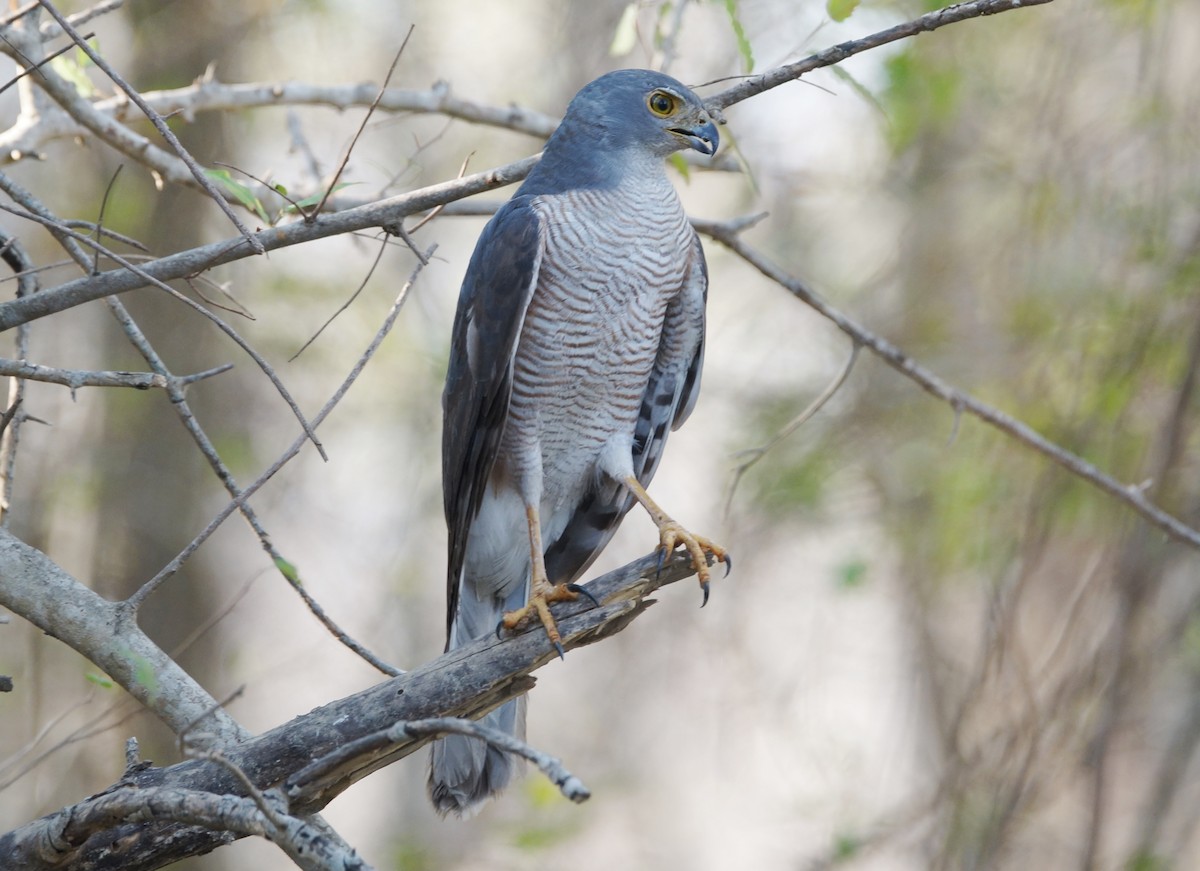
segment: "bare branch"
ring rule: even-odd
[[[201,167],[184,147],[160,115],[143,100],[140,95],[88,42],[57,9],[50,0],[39,0],[40,4],[58,23],[63,30],[88,57],[139,107],[187,167],[197,183],[217,204],[234,226],[259,254],[264,254],[265,250],[252,236]]]
[[[172,385],[182,388],[195,382],[221,374],[233,368],[233,364],[226,364],[191,375],[181,376],[167,376],[157,373],[117,371],[95,371],[60,369],[24,361],[0,358],[0,375],[66,386],[73,391],[82,387],[122,387],[143,390],[154,388],[167,388]]]
[[[491,106],[454,96],[449,83],[439,82],[427,90],[383,88],[368,83],[334,86],[295,82],[226,84],[207,78],[185,88],[146,92],[141,97],[163,116],[179,113],[189,121],[199,112],[279,106],[327,106],[341,110],[358,106],[368,106],[378,100],[378,108],[383,111],[437,114],[474,123],[510,130],[541,139],[549,138],[561,119],[519,106]],[[125,100],[109,99],[96,103],[97,109],[124,121]]]
[[[104,599],[64,572],[46,556],[0,528],[0,603],[93,662],[176,732],[212,708],[214,701],[191,677],[141,631],[129,606]],[[221,709],[214,710],[206,725],[222,745],[247,736],[244,730]]]
[[[347,743],[309,765],[288,779],[289,795],[299,795],[334,772],[341,770],[360,757],[393,749],[397,745],[409,744],[412,738],[438,737],[447,734],[456,734],[481,739],[496,748],[534,763],[545,776],[558,787],[563,795],[574,803],[581,803],[591,797],[590,790],[564,767],[559,759],[537,750],[526,743],[499,729],[461,718],[440,717],[416,721],[401,721],[387,728]]]
[[[298,437],[284,453],[249,486],[240,492],[229,491],[235,496],[182,551],[126,601],[135,609],[159,586],[176,573],[183,564],[220,526],[235,511],[243,511],[248,499],[300,451],[306,439]],[[277,551],[264,532],[259,537],[276,566],[314,614],[338,640],[385,674],[397,675],[403,673],[372,653],[338,626],[301,584],[297,570]],[[418,264],[400,291],[383,323],[373,339],[337,390],[313,419],[313,428],[318,427],[339,402],[363,370],[391,330],[419,273],[437,248],[435,244],[418,257]]]
[[[332,236],[395,223],[410,215],[522,180],[537,162],[537,155],[513,163],[329,215],[323,215],[321,220],[273,228],[253,234],[256,242],[269,251]],[[832,64],[855,54],[901,38],[963,20],[1020,8],[1022,0],[976,0],[928,14],[902,25],[859,40],[841,44],[797,63],[771,70],[713,96],[706,102],[717,111],[794,79],[812,69]],[[145,279],[119,269],[45,290],[33,299],[0,304],[0,331],[95,299],[145,286]],[[145,274],[161,281],[179,278],[246,257],[251,253],[243,239],[233,239],[180,252],[146,264]],[[1023,0],[1023,5],[1040,5],[1053,0]],[[91,114],[107,117],[91,104],[87,104]],[[367,90],[373,99],[377,91],[368,86]],[[0,153],[5,149],[4,139],[0,139]],[[379,104],[386,107],[387,96]]]
[[[917,18],[857,40],[851,40],[829,48],[800,61],[772,69],[758,75],[748,77],[737,84],[704,100],[706,105],[719,111],[732,105],[799,78],[804,74],[819,68],[834,65],[854,55],[883,45],[966,20],[1049,3],[1054,0],[971,0],[930,12]]]
[[[311,221],[314,215],[322,212],[346,167],[356,145],[379,104],[401,58],[416,25],[411,24],[385,75],[383,84],[368,109],[345,151],[319,202],[312,212],[303,215],[305,221]]]
[[[285,783],[291,815],[314,813],[361,778],[418,750],[437,729],[395,729],[387,742],[369,748],[301,777],[314,758],[322,759],[341,747],[403,723],[414,724],[432,717],[478,717],[534,685],[530,673],[558,657],[544,633],[538,628],[501,641],[490,636],[443,655],[415,670],[305,714],[260,736],[223,747],[223,755],[261,790]],[[602,605],[597,608],[585,598],[554,609],[564,646],[570,650],[612,637],[652,605],[651,595],[661,587],[695,575],[690,557],[683,553],[671,559],[660,570],[656,552],[588,583],[587,589]],[[226,844],[231,837],[202,828],[169,828],[160,823],[116,825],[97,833],[75,850],[59,850],[53,860],[83,871],[99,867],[94,863],[102,854],[111,867],[119,866],[125,871],[143,871]],[[225,796],[239,795],[241,783],[225,767],[201,760],[190,760],[165,768],[150,768],[129,774],[111,792],[151,789],[179,789]],[[71,817],[72,807],[0,836],[0,866],[37,869],[49,868],[40,852],[62,819]],[[570,786],[570,779],[557,770],[551,776]]]
[[[814,400],[763,445],[739,453],[746,458],[735,468],[725,503],[725,511],[727,516],[738,486],[745,474],[770,451],[786,439],[805,423],[813,417],[844,384],[848,378],[857,359],[861,346],[857,341],[853,341],[851,351],[845,364],[838,374]]]
[[[92,7],[67,16],[66,21],[75,28],[96,18],[114,11],[122,7],[125,0],[103,0]],[[44,40],[53,39],[63,34],[63,29],[57,21],[51,21],[40,24],[39,33]],[[30,6],[37,5],[31,2]]]
[[[0,331],[107,296],[157,283],[190,276],[219,265],[242,259],[250,254],[244,240],[235,238],[166,256],[146,263],[136,270],[122,268],[83,278],[41,292],[30,298],[0,303]],[[525,177],[539,159],[535,156],[512,164],[441,183],[366,205],[327,215],[311,223],[299,222],[263,231],[255,235],[268,251],[347,233],[394,224],[406,217],[467,196],[510,184]]]
[[[112,790],[86,800],[45,820],[36,835],[39,843],[19,845],[26,854],[23,867],[61,867],[63,861],[95,834],[122,825],[162,822],[201,827],[231,840],[231,836],[259,836],[276,843],[300,868],[309,871],[351,870],[370,871],[371,867],[351,851],[347,856],[344,846],[333,842],[305,821],[289,815],[280,806],[271,817],[252,799],[173,787],[130,788],[119,785]],[[282,806],[284,802],[274,793],[275,802]]]
[[[1123,484],[1080,457],[1050,441],[1022,422],[956,389],[885,340],[866,329],[826,302],[802,282],[786,273],[746,243],[735,233],[713,224],[708,233],[770,279],[810,306],[858,343],[869,349],[895,370],[916,383],[933,396],[981,420],[1051,460],[1072,474],[1086,481],[1130,508],[1171,537],[1200,550],[1200,533],[1147,500],[1143,487]]]
[[[0,186],[11,196],[31,210],[26,212],[0,203],[0,209],[46,226],[85,271],[89,270],[89,261],[80,244],[91,247],[123,266],[125,270],[148,280],[148,284],[163,290],[213,323],[254,361],[271,382],[292,411],[321,457],[328,460],[326,453],[309,422],[271,365],[223,319],[165,283],[149,275],[141,268],[128,259],[116,254],[95,240],[68,228],[43,206],[38,200],[0,173]],[[37,294],[34,299],[43,295]]]
[[[22,43],[10,40],[3,45],[4,51],[14,57],[25,68],[35,68],[31,80],[38,82],[45,94],[61,109],[22,116],[7,135],[19,138],[32,127],[45,126],[56,131],[58,135],[76,135],[83,131],[89,132],[120,153],[149,168],[162,180],[174,183],[196,183],[186,164],[96,108],[50,66],[37,66],[36,54],[40,54],[40,41],[35,45],[27,44],[31,40],[41,40],[36,36],[26,36]],[[15,145],[5,152],[10,163],[28,154]],[[9,30],[10,36],[21,38],[16,30]]]
[[[0,483],[0,526],[7,526],[10,518],[9,508],[13,490],[21,429],[26,417],[22,409],[25,392],[24,380],[14,379],[10,382],[6,406],[0,418],[0,461],[2,468],[3,479]],[[0,257],[13,271],[17,279],[17,298],[28,296],[38,291],[38,280],[31,260],[15,236],[11,236],[0,229]],[[18,328],[15,345],[17,355],[23,358],[29,355],[29,324]]]

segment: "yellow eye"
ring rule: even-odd
[[[654,114],[661,117],[665,117],[671,114],[677,109],[678,103],[678,99],[669,93],[662,91],[655,91],[649,97],[647,101],[647,105]]]

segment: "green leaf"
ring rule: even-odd
[[[738,51],[747,72],[751,71],[754,66],[754,59],[751,45],[747,37],[743,26],[738,15],[737,0],[725,0],[724,5],[732,27],[737,45]]]
[[[221,168],[219,169],[205,169],[205,174],[222,186],[240,203],[245,207],[256,214],[264,224],[270,224],[269,219],[261,203],[251,190],[243,184],[233,178],[228,170]]]
[[[1170,867],[1168,861],[1155,853],[1140,850],[1130,858],[1125,867],[1129,871],[1167,871]]]
[[[826,0],[827,12],[830,18],[836,22],[842,22],[849,18],[859,4],[860,0]]]
[[[838,589],[847,590],[860,588],[864,584],[868,568],[867,562],[859,557],[843,563],[835,569],[835,582]]]
[[[298,570],[292,563],[281,557],[274,558],[274,563],[277,568],[290,583],[297,586],[301,586]]]
[[[289,204],[283,211],[290,212],[316,205],[321,202],[325,195],[323,191],[301,199],[293,204]],[[331,195],[339,191],[344,188],[358,183],[345,182],[335,185],[330,194]]]
[[[112,679],[105,675],[93,672],[87,672],[84,676],[86,680],[105,689],[111,689],[116,685]]]
[[[863,844],[862,840],[857,836],[850,834],[840,834],[835,837],[834,846],[834,862],[838,863],[850,860],[857,856],[861,851]]]
[[[626,6],[616,27],[609,48],[609,55],[616,57],[627,55],[632,51],[637,42],[637,21],[638,5],[635,1]]]
[[[48,63],[51,69],[69,82],[75,89],[79,95],[88,99],[94,95],[95,89],[91,80],[84,69],[85,65],[75,58],[67,55],[61,55]],[[82,55],[84,59],[90,61],[86,55]]]
[[[690,168],[687,162],[681,153],[674,153],[668,157],[668,161],[681,175],[685,182],[690,181]]]

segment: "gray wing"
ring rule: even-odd
[[[477,514],[507,420],[511,396],[513,356],[536,281],[542,253],[541,223],[529,196],[517,196],[504,205],[487,224],[472,255],[461,290],[452,333],[450,358],[443,398],[443,426],[442,449],[444,509],[449,533],[447,587],[447,637],[457,609],[458,587],[470,527]]]
[[[669,433],[682,425],[690,414],[698,397],[704,354],[705,314],[708,285],[707,267],[699,239],[694,233],[687,257],[685,286],[667,308],[657,356],[643,397],[634,435],[633,466],[639,482],[645,487],[649,485],[658,467]],[[605,481],[583,500],[568,522],[561,535],[546,552],[547,573],[552,583],[574,581],[588,568],[611,538],[635,501],[624,486]]]

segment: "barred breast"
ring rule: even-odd
[[[631,438],[659,344],[666,307],[683,285],[693,233],[673,187],[665,177],[650,189],[579,190],[538,200],[547,236],[537,284],[529,305],[515,357],[510,416],[500,449],[500,460],[517,480],[541,473],[542,505],[558,516],[572,508],[596,479],[596,461],[603,447],[614,438]]]

